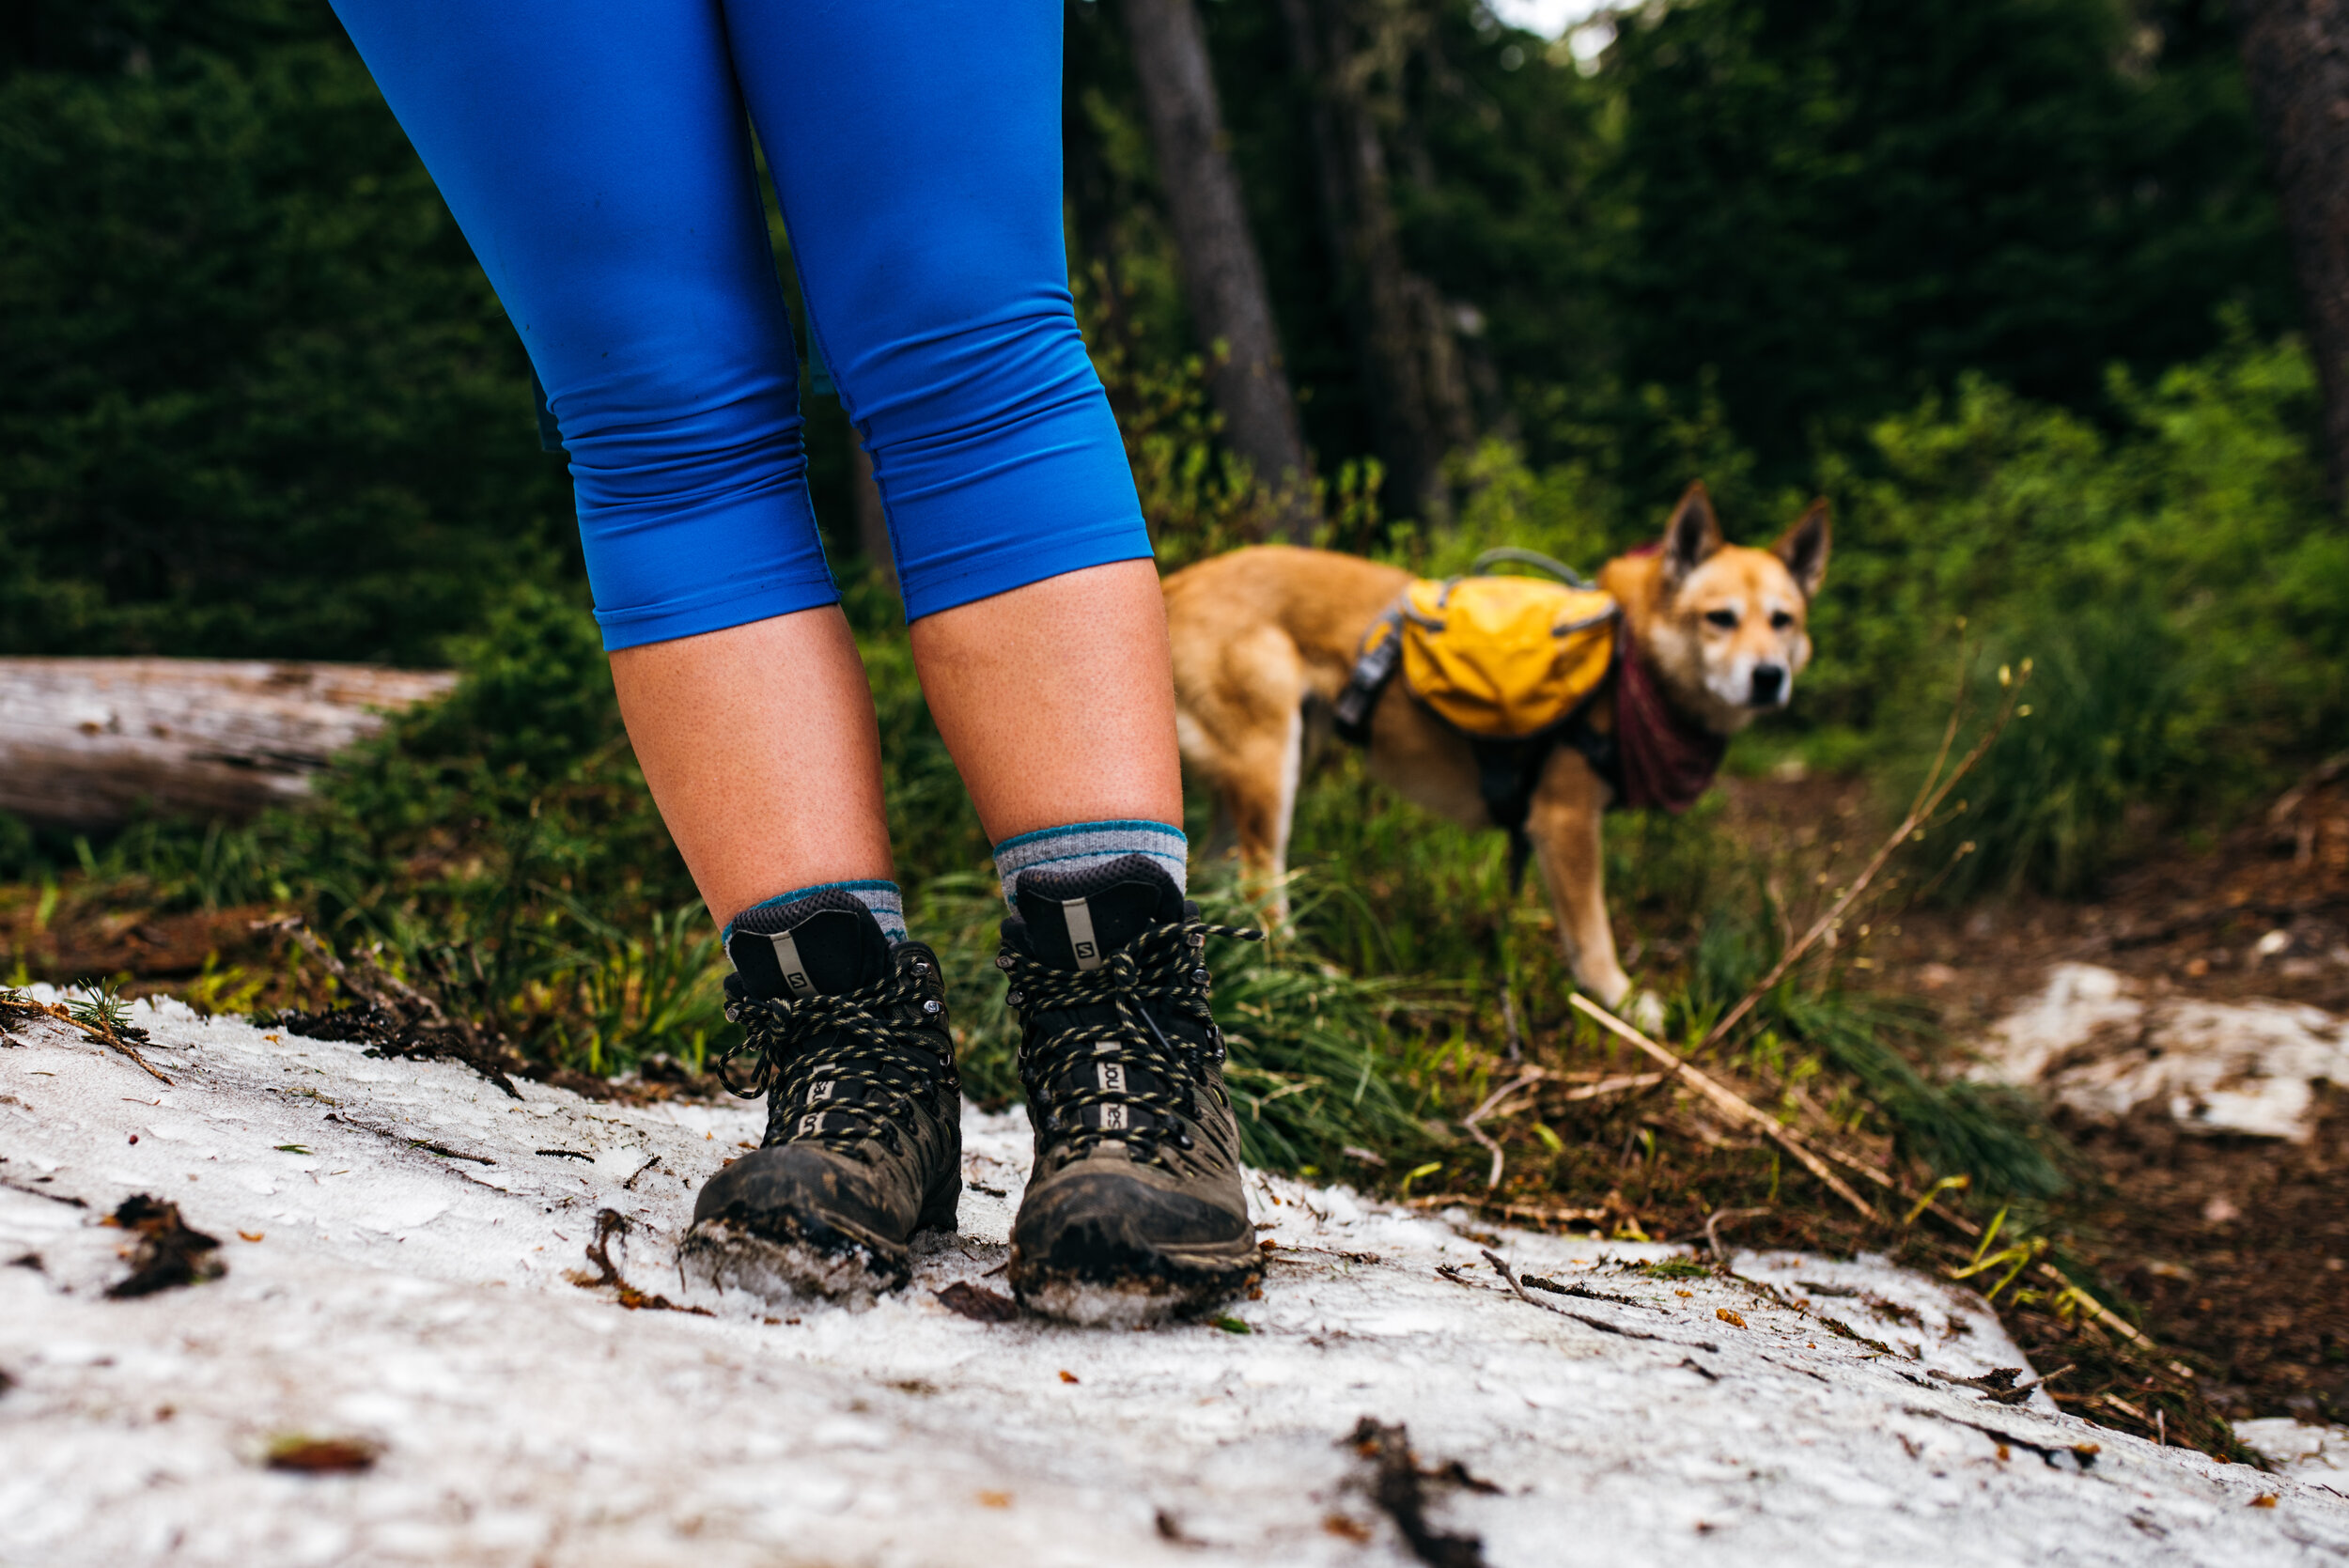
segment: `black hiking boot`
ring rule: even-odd
[[[1202,923],[1164,871],[1138,854],[1077,873],[1024,875],[998,959],[1023,1026],[1019,1069],[1035,1138],[1035,1158],[1014,1228],[1008,1276],[1017,1297],[1033,1310],[1076,1323],[1133,1327],[1200,1310],[1251,1286],[1261,1275],[1260,1256],[1240,1181],[1237,1129],[1221,1077],[1224,1041],[1209,1012],[1206,937],[1244,934]]]
[[[708,1281],[777,1300],[794,1295],[863,1299],[904,1284],[910,1274],[909,1241],[918,1230],[954,1228],[960,1191],[959,1093],[938,961],[924,944],[888,941],[866,906],[845,893],[824,891],[772,910],[754,910],[738,920],[727,949],[738,972],[726,978],[727,1017],[743,1027],[745,1039],[720,1060],[719,1073],[739,1095],[769,1094],[768,1126],[761,1147],[720,1171],[702,1189],[681,1251],[681,1265]],[[744,1052],[756,1062],[749,1085],[737,1084],[728,1068]]]

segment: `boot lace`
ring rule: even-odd
[[[926,1030],[945,1027],[944,1004],[926,992],[919,976],[899,970],[855,991],[807,996],[795,1001],[745,997],[729,1002],[726,1017],[743,1027],[743,1037],[719,1056],[714,1070],[730,1092],[746,1099],[772,1094],[764,1146],[808,1140],[842,1152],[877,1136],[894,1150],[899,1141],[894,1116],[908,1099],[931,1091],[953,1068]],[[733,1063],[745,1054],[754,1058],[748,1082],[738,1081]]]
[[[1227,1054],[1208,1004],[1211,982],[1203,953],[1207,938],[1261,940],[1262,931],[1187,919],[1147,927],[1094,970],[1065,970],[1006,945],[996,963],[1010,980],[1010,1002],[1027,1017],[1058,1010],[1109,1007],[1111,1018],[1063,1025],[1021,1056],[1020,1076],[1031,1099],[1042,1110],[1047,1137],[1080,1157],[1107,1140],[1124,1141],[1132,1158],[1159,1163],[1162,1138],[1188,1151],[1195,1141],[1178,1119],[1190,1115],[1201,1084]],[[1207,1041],[1204,1048],[1167,1032],[1159,1019],[1177,1017],[1197,1024]],[[1125,1069],[1054,1089],[1079,1062]],[[1105,1114],[1088,1121],[1083,1112],[1097,1106]]]

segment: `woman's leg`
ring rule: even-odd
[[[1181,824],[1182,801],[1168,641],[1162,598],[1154,563],[1134,561],[1088,567],[937,613],[912,624],[913,649],[932,714],[969,786],[984,828],[995,843],[1068,824],[1124,819]]]
[[[999,843],[1042,830],[1120,819],[1180,826],[1180,787],[1163,607],[1122,442],[1080,336],[1066,280],[1061,183],[1061,11],[1056,0],[941,0],[917,7],[828,6],[799,0],[726,0],[738,70],[774,174],[817,338],[867,447],[887,510],[925,693],[992,839]]]
[[[1009,1281],[1029,1304],[1059,1315],[1137,1323],[1244,1289],[1261,1267],[1238,1172],[1237,1128],[1219,1076],[1223,1046],[1207,1006],[1203,932],[1187,915],[1172,683],[1163,606],[1121,440],[1077,331],[1061,234],[1060,0],[927,0],[920,6],[850,5],[826,0],[726,0],[737,65],[791,229],[815,334],[874,461],[929,705],[990,832],[1014,909],[999,957],[1022,1020],[1021,1073],[1039,1145],[1013,1234]]]
[[[833,606],[773,617],[720,631],[615,651],[611,663],[622,711],[648,784],[708,908],[720,922],[795,889],[892,877],[876,720],[866,677],[843,614]]]
[[[959,1105],[935,961],[906,941],[889,862],[872,704],[807,507],[793,350],[754,179],[747,130],[717,0],[336,0],[346,24],[445,195],[531,351],[571,458],[586,562],[624,714],[656,799],[712,911],[728,924],[728,1016],[741,1024],[769,1103],[765,1142],[704,1183],[683,1251],[706,1276],[765,1293],[861,1294],[904,1281],[913,1230],[952,1222],[959,1186]]]
[[[335,8],[487,271],[545,384],[571,460],[587,568],[624,714],[657,801],[715,919],[725,922],[753,904],[813,884],[890,877],[872,704],[822,554],[806,493],[792,335],[778,286],[722,16],[707,0],[340,0]]]

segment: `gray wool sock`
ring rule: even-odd
[[[727,922],[722,933],[722,944],[730,939],[735,924],[755,910],[773,908],[828,891],[846,893],[863,903],[872,912],[885,938],[893,942],[908,939],[902,892],[894,881],[870,879],[820,884],[801,888],[763,901],[740,912]]]
[[[1031,870],[1071,871],[1137,854],[1150,858],[1171,876],[1178,890],[1187,890],[1187,836],[1176,827],[1147,820],[1113,820],[1064,826],[1019,835],[994,846],[994,857],[1007,904],[1015,904],[1019,877]]]

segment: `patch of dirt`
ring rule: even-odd
[[[125,1250],[132,1265],[132,1273],[107,1289],[109,1297],[132,1298],[220,1278],[226,1266],[218,1257],[219,1240],[186,1225],[177,1204],[139,1193],[122,1202],[105,1223],[130,1232],[134,1239]]]
[[[2063,1214],[2074,1253],[2143,1312],[2142,1327],[2162,1344],[2201,1366],[2201,1389],[2227,1416],[2349,1420],[2349,1084],[2332,1086],[2310,1142],[2192,1135],[2150,1107],[2118,1126],[2058,1116],[2088,1170]],[[2135,976],[2149,994],[2229,1001],[2265,997],[2349,1014],[2349,778],[2320,772],[2248,822],[2206,843],[2181,842],[2111,876],[2095,898],[2068,902],[2028,893],[1952,909],[1920,907],[1884,917],[1863,944],[1854,980],[1929,1001],[1952,1041],[1969,1041],[2043,986],[2048,965],[2074,959]],[[1878,831],[1863,786],[1848,779],[1731,780],[1729,821],[1740,837],[1821,856],[1847,838],[1830,862],[1848,873],[1874,846]],[[2035,1355],[2028,1312],[2009,1313],[2009,1326]],[[2079,1411],[2110,1421],[2114,1408]]]
[[[2232,1420],[2286,1415],[2334,1421],[2349,1419],[2349,1198],[2341,1178],[2349,1167],[2349,1087],[2327,1091],[2314,1138],[2307,1144],[2195,1137],[2148,1107],[2119,1126],[2065,1128],[2107,1186],[2085,1207],[2082,1252],[2148,1313],[2146,1327],[2167,1345],[2193,1353],[2215,1371],[2203,1389]]]

